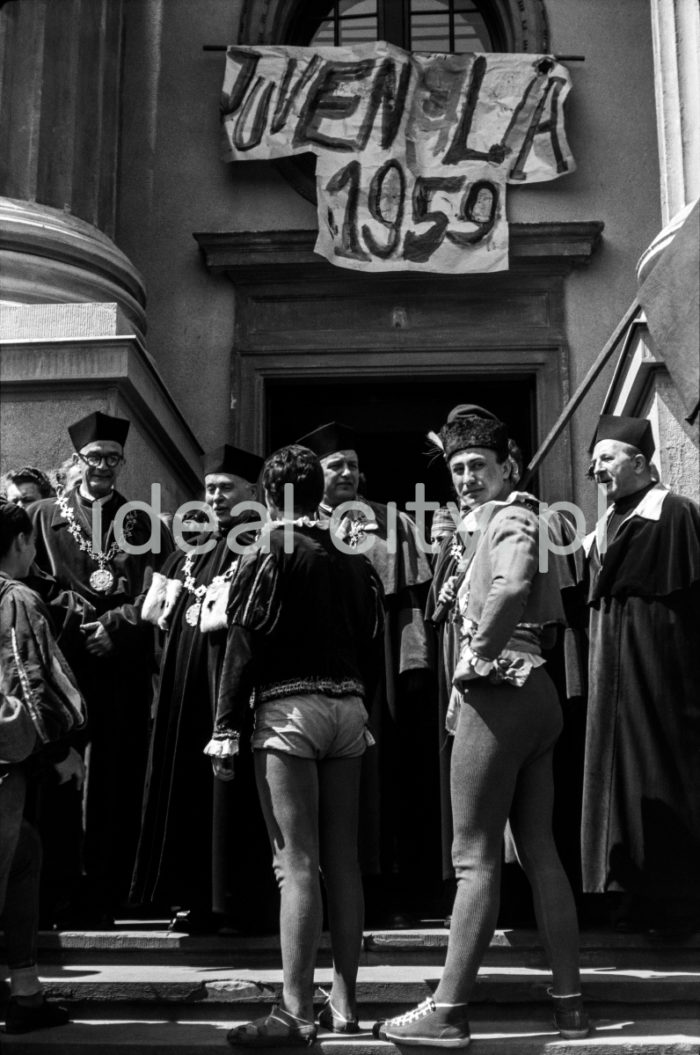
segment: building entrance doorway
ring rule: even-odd
[[[313,253],[316,231],[282,230],[218,232],[195,235],[211,274],[226,274],[235,288],[234,342],[231,369],[232,440],[263,455],[334,418],[356,428],[364,442],[361,462],[368,499],[402,505],[413,497],[416,481],[425,482],[427,499],[440,502],[451,497],[450,479],[440,456],[430,460],[426,431],[440,428],[450,408],[461,402],[485,405],[505,421],[527,460],[553,425],[569,394],[569,364],[564,296],[568,271],[590,259],[603,230],[601,223],[564,223],[510,224],[510,264],[508,272],[462,276],[405,273],[369,274],[332,267]],[[565,432],[529,489],[548,503],[572,497],[572,462],[570,440]],[[413,831],[429,831],[430,821],[424,826],[414,818]],[[575,832],[576,825],[569,814],[566,827]],[[429,857],[440,865],[440,851]]]
[[[329,421],[337,419],[358,431],[364,497],[382,503],[394,500],[402,510],[415,496],[415,483],[423,482],[427,499],[441,504],[453,498],[450,479],[444,463],[427,438],[428,430],[439,431],[450,409],[460,403],[474,403],[489,409],[506,422],[527,463],[537,444],[537,389],[535,372],[501,373],[496,377],[470,371],[432,375],[425,369],[412,375],[408,366],[405,373],[382,377],[350,375],[265,378],[263,405],[265,451],[272,451]],[[409,882],[391,883],[383,905],[391,911],[381,919],[402,918],[407,907],[409,919],[434,919],[449,913],[453,890],[443,871],[448,854],[441,836],[446,790],[440,791],[440,745],[445,739],[439,728],[435,685],[426,684],[426,694],[413,714],[412,724],[421,726],[417,744],[399,730],[399,740],[409,745],[412,776],[419,772],[420,800],[414,802],[406,788],[406,808],[411,815],[418,862],[414,864]],[[505,868],[502,923],[518,918],[529,915],[529,894],[511,868]],[[382,877],[394,862],[382,845]],[[368,912],[373,903],[369,886]],[[380,767],[386,763],[386,755],[381,753]],[[403,703],[413,706],[408,695]]]
[[[428,500],[443,503],[452,497],[449,477],[441,458],[435,456],[435,447],[425,438],[429,430],[438,431],[451,408],[460,403],[475,403],[490,410],[506,422],[513,437],[521,446],[526,462],[531,456],[536,439],[534,424],[536,417],[534,375],[502,376],[495,380],[472,373],[432,379],[428,376],[356,379],[346,378],[331,381],[323,378],[268,380],[266,386],[266,450],[271,451],[333,419],[351,426],[358,431],[361,449],[360,467],[365,479],[363,494],[370,499],[385,503],[393,499],[402,510],[415,494],[415,483],[423,482]]]

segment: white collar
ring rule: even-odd
[[[108,494],[99,497],[95,497],[86,492],[83,488],[82,483],[78,487],[77,492],[82,500],[92,505],[104,504],[112,498],[114,493],[114,486]]]
[[[666,498],[670,493],[669,489],[660,483],[656,483],[654,487],[645,494],[640,502],[632,511],[630,515],[640,516],[648,520],[657,521],[660,519],[663,504]]]
[[[651,521],[659,521],[663,504],[670,491],[662,483],[656,483],[642,498],[637,506],[632,509],[622,522],[623,524],[633,516],[638,516]],[[582,543],[586,557],[589,554],[597,534],[602,531],[603,526],[607,524],[614,513],[614,502],[599,520],[594,530],[585,536]]]

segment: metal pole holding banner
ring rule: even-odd
[[[553,57],[556,61],[563,62],[585,62],[585,56],[579,55],[554,55]],[[230,46],[236,46],[220,44],[210,45],[204,44],[201,50],[211,52],[226,52]]]
[[[573,415],[602,371],[609,361],[620,342],[625,336],[631,323],[639,312],[641,307],[639,301],[635,298],[604,347],[563,409],[557,420],[529,463],[520,486],[522,490],[526,489],[534,474],[551,450]]]

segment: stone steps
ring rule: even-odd
[[[166,1005],[189,1006],[203,1003],[211,1013],[216,1008],[242,1016],[260,1013],[260,1009],[281,996],[282,973],[280,968],[124,964],[110,965],[75,965],[42,965],[41,974],[48,994],[82,1006],[142,1005],[146,1009]],[[619,1005],[644,1006],[647,1016],[666,1013],[668,1004],[691,1005],[700,1002],[700,965],[673,971],[609,967],[583,969],[582,988],[590,1005]],[[361,967],[358,978],[358,1000],[365,1013],[374,1018],[412,1006],[431,994],[437,986],[441,970],[418,966],[391,964]],[[547,1004],[546,989],[551,983],[550,973],[542,968],[501,965],[482,967],[471,1003],[504,1005]],[[331,968],[319,967],[315,974],[317,986],[331,986]]]
[[[192,1022],[184,1015],[179,1021],[164,1021],[154,1018],[111,1021],[80,1019],[65,1027],[22,1036],[2,1036],[2,1051],[16,1055],[107,1055],[111,1052],[132,1055],[214,1055],[232,1051],[225,1042],[226,1031],[237,1022],[233,1018],[226,1022]],[[586,1040],[564,1041],[545,1023],[513,1022],[504,1026],[496,1021],[476,1024],[472,1031],[471,1055],[700,1055],[700,1022],[696,1019],[678,1019],[669,1030],[668,1024],[632,1017],[597,1021],[595,1030]],[[312,1050],[317,1055],[395,1055],[397,1050],[390,1043],[375,1041],[369,1032],[352,1037],[338,1037],[325,1033],[320,1034]],[[299,1054],[299,1047],[274,1049],[281,1055]],[[428,1055],[427,1049],[414,1049]]]
[[[183,1055],[228,1051],[224,1035],[232,1025],[264,1014],[281,994],[278,936],[254,937],[189,936],[141,925],[100,932],[53,932],[40,935],[40,968],[48,996],[68,1001],[74,1021],[68,1027],[16,1037],[2,1036],[1,1050],[19,1055],[87,1055],[175,1053]],[[551,982],[535,931],[497,931],[477,980],[470,1011],[474,1037],[470,1050],[475,1055],[594,1055],[700,1055],[700,939],[673,946],[655,946],[644,936],[585,931],[582,936],[583,989],[596,1030],[586,1041],[563,1041],[551,1027],[551,1010],[546,991]],[[440,976],[447,942],[447,930],[439,927],[410,931],[367,931],[357,987],[361,1018],[368,1031],[354,1038],[321,1033],[313,1050],[321,1055],[392,1055],[393,1046],[373,1039],[369,1030],[373,1021],[406,1010],[433,992]],[[329,939],[324,934],[315,977],[318,986],[330,985]]]
[[[136,955],[142,964],[239,964],[246,967],[274,965],[279,962],[279,938],[275,935],[257,937],[208,935],[196,936],[159,929],[134,929],[120,927],[114,930],[101,932],[42,932],[39,937],[40,961],[44,963],[110,963],[131,962]],[[623,935],[608,931],[588,931],[581,934],[581,963],[588,967],[623,966],[653,969],[700,964],[700,935],[671,946],[653,942],[644,934]],[[361,963],[367,967],[390,963],[411,965],[442,966],[448,942],[448,931],[442,927],[416,930],[365,931]],[[544,956],[537,932],[533,930],[500,930],[495,933],[484,961],[485,965],[507,962],[513,966],[544,966]],[[324,933],[319,951],[318,965],[330,965],[330,942]]]

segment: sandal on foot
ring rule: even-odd
[[[360,1032],[359,1022],[357,1018],[348,1018],[341,1014],[333,1005],[331,1001],[330,995],[324,992],[326,998],[326,1002],[316,1019],[318,1025],[324,1029],[337,1034],[356,1034]]]
[[[285,1009],[275,1005],[267,1016],[233,1028],[226,1034],[229,1045],[259,1048],[267,1047],[308,1046],[314,1043],[317,1029],[314,1023],[293,1015]]]
[[[577,994],[559,997],[554,994],[550,988],[547,993],[552,998],[554,1013],[553,1018],[554,1024],[562,1037],[566,1039],[581,1039],[589,1035],[591,1029],[589,1019],[583,1003],[581,994]]]

